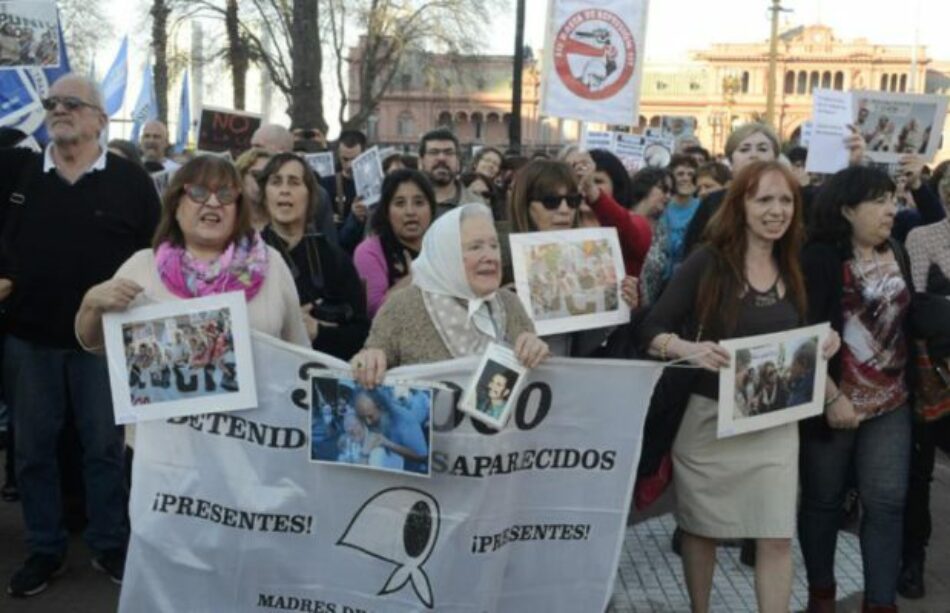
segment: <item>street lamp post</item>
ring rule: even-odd
[[[778,49],[778,36],[779,14],[782,10],[781,4],[781,0],[772,0],[771,13],[771,32],[769,58],[768,72],[766,112],[766,120],[770,125],[775,126],[775,107],[776,73]]]
[[[520,152],[522,141],[521,127],[522,105],[522,90],[524,55],[525,0],[517,0],[514,63],[512,84],[513,84],[511,117],[509,127],[509,144],[510,148]]]

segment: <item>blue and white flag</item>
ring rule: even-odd
[[[181,90],[178,125],[178,131],[176,140],[175,151],[179,153],[183,152],[188,142],[191,121],[190,112],[190,103],[189,80],[187,70],[184,74]]]
[[[116,57],[101,84],[106,115],[110,117],[118,113],[123,104],[128,76],[128,36],[123,39]]]
[[[49,140],[44,123],[45,111],[42,107],[41,100],[49,95],[50,86],[59,78],[70,71],[68,58],[61,27],[59,33],[59,67],[42,69],[36,67],[0,69],[0,127],[12,127],[34,137],[39,143],[44,144]]]
[[[132,113],[133,124],[131,138],[133,142],[138,142],[141,129],[146,122],[153,119],[157,119],[158,115],[157,102],[154,86],[152,67],[150,63],[147,63],[143,72],[142,83],[138,98]]]

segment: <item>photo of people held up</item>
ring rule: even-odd
[[[585,240],[576,242],[562,241],[528,247],[527,260],[531,304],[535,321],[601,313],[616,310],[619,304],[619,284],[610,243],[606,240]]]
[[[931,134],[935,122],[939,122],[938,130],[943,123],[943,117],[937,117],[937,105],[933,103],[918,103],[869,97],[858,99],[857,114],[854,126],[857,132],[863,137],[868,153],[926,154],[931,138]]]
[[[736,365],[734,419],[751,417],[811,403],[813,399],[819,337],[807,337],[764,346],[737,350],[735,355]]]
[[[237,392],[239,388],[230,313],[227,308],[149,321],[125,324],[121,327],[132,405],[142,405]]]
[[[431,389],[401,385],[380,385],[369,391],[351,379],[327,377],[312,378],[310,457],[312,461],[344,464],[425,476],[430,475],[431,422],[433,393]]]

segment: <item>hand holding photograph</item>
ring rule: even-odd
[[[733,354],[733,359],[729,368],[720,370],[719,414],[717,432],[720,438],[794,422],[823,412],[824,391],[827,374],[827,361],[821,356],[821,347],[830,332],[828,323],[779,333],[724,341],[719,343]]]
[[[629,321],[630,311],[621,298],[621,285],[625,272],[616,229],[612,228],[597,228],[510,234],[513,269],[518,296],[535,325],[540,336],[622,324]]]
[[[173,301],[143,306],[121,313],[110,313],[102,317],[116,425],[179,416],[253,408],[257,403],[246,303],[243,293],[234,292],[197,299]]]
[[[459,409],[476,419],[499,429],[504,427],[526,377],[527,371],[519,362],[512,349],[496,343],[490,343],[487,348],[458,406]]]

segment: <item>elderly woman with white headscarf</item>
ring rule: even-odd
[[[388,367],[445,360],[479,354],[492,342],[511,344],[521,363],[532,369],[549,355],[548,346],[535,335],[533,324],[516,296],[508,290],[501,288],[501,259],[499,243],[489,208],[481,204],[469,204],[445,213],[429,229],[424,238],[421,251],[411,268],[412,285],[393,293],[377,314],[364,347],[351,361],[355,377],[362,386],[369,387],[380,384]]]

